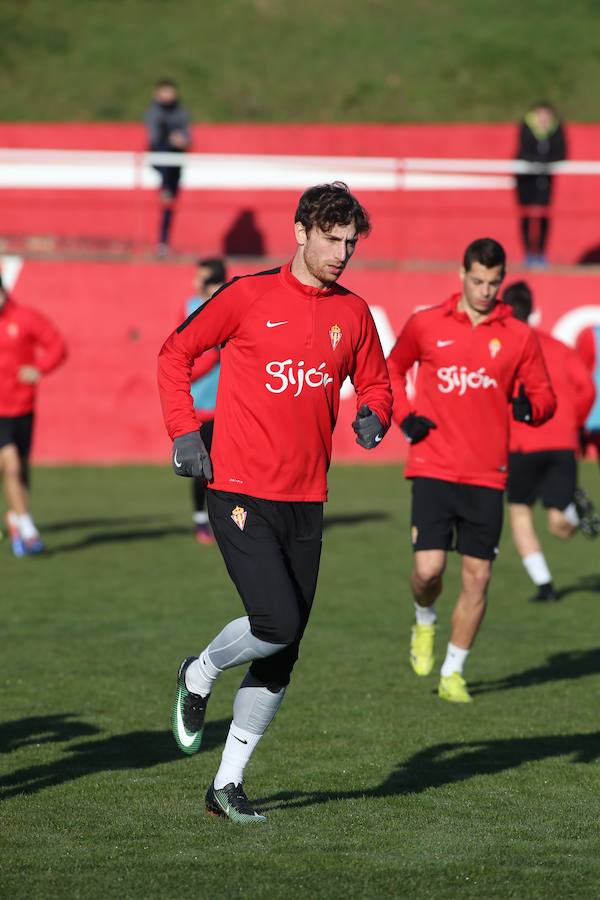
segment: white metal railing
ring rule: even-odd
[[[600,176],[600,161],[565,161],[544,166],[519,160],[332,156],[187,153],[151,153],[127,151],[61,150],[0,148],[0,188],[108,189],[113,190],[151,189],[156,187],[159,178],[152,166],[183,166],[183,185],[188,188],[230,190],[248,189],[261,190],[303,189],[310,184],[335,180],[344,180],[355,190],[395,191],[436,190],[502,190],[511,188],[516,174],[550,172],[563,175]]]

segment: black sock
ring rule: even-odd
[[[204,479],[195,477],[192,483],[192,488],[194,507],[196,512],[202,512],[205,510],[206,488],[206,483]]]
[[[549,226],[549,219],[546,215],[539,219],[538,249],[539,254],[543,256],[544,254],[548,236]]]
[[[159,244],[163,244],[168,245],[173,212],[172,208],[166,206],[162,211],[159,240]]]
[[[520,221],[521,227],[522,238],[525,251],[528,255],[531,251],[530,242],[530,216],[522,216]]]

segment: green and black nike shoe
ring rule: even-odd
[[[184,753],[190,755],[197,753],[201,747],[206,709],[210,694],[205,697],[191,692],[187,689],[185,682],[185,674],[190,664],[199,657],[191,656],[185,659],[180,666],[177,677],[177,691],[172,710],[171,722],[173,735],[180,750]]]
[[[219,789],[215,789],[213,781],[208,790],[206,796],[206,814],[226,818],[237,824],[250,824],[267,822],[266,817],[254,810],[250,804],[241,784],[237,785],[230,783]]]

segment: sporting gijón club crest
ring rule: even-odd
[[[338,324],[333,324],[329,330],[329,334],[332,347],[334,351],[340,342],[342,335],[342,330]]]
[[[243,531],[246,522],[247,516],[247,511],[240,506],[236,506],[232,511],[231,516],[232,519],[239,529]]]

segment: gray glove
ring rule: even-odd
[[[352,427],[356,434],[356,443],[366,449],[373,449],[382,439],[384,435],[384,427],[376,414],[372,412],[367,405],[362,405],[359,410],[357,415],[357,419],[352,423]]]
[[[172,459],[173,469],[176,475],[190,477],[203,477],[208,481],[212,480],[213,475],[210,457],[198,430],[176,437],[173,443],[173,454]]]

